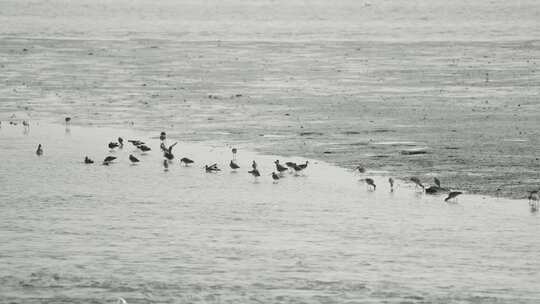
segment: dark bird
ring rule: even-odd
[[[207,165],[205,165],[205,170],[207,173],[211,173],[219,171],[221,171],[217,166],[217,164],[213,164],[209,166]]]
[[[230,168],[234,170],[238,169],[241,167],[233,161],[232,159],[229,164]]]
[[[233,160],[236,160],[237,148],[232,148]]]
[[[452,191],[447,195],[449,196],[445,198],[444,201],[447,202],[455,198],[459,195],[463,193],[462,192],[456,191]]]
[[[282,166],[279,162],[279,160],[277,160],[273,163],[275,163],[277,171],[280,173],[281,173],[288,170],[286,167]]]
[[[256,169],[254,169],[250,171],[247,172],[249,173],[255,177],[256,178],[260,176],[260,172]]]
[[[252,164],[252,169],[256,170],[257,168],[257,164],[253,159]]]
[[[36,151],[36,154],[39,156],[41,156],[43,153],[42,145],[40,144],[39,143]]]
[[[535,191],[530,191],[528,196],[530,209],[531,209],[531,212],[535,212],[539,210],[540,204],[540,198],[539,191],[537,190]]]
[[[306,169],[308,165],[309,162],[307,161],[303,164],[299,164],[298,167],[302,170]]]
[[[118,141],[120,149],[121,148],[123,148],[124,144],[123,138],[119,137],[118,136]]]
[[[182,163],[186,166],[188,166],[190,164],[194,163],[194,161],[188,158],[184,157],[180,159],[180,163]]]
[[[434,182],[437,186],[438,187],[440,188],[441,186],[440,180],[438,178],[434,177]]]
[[[119,144],[115,142],[110,142],[108,145],[109,148],[112,149],[119,147]]]
[[[129,156],[129,160],[130,160],[132,164],[138,163],[139,161],[139,159],[138,159],[134,156],[131,154]]]
[[[147,152],[151,150],[151,148],[143,144],[142,144],[137,147],[143,152]]]
[[[276,182],[280,179],[279,175],[274,172],[271,173],[273,174],[271,174],[274,181],[275,182]]]
[[[354,170],[359,172],[360,173],[365,173],[366,171],[366,169],[365,168],[361,166],[357,166]]]
[[[103,163],[104,165],[108,165],[118,157],[112,156],[108,156],[104,159]]]
[[[394,190],[394,180],[391,176],[388,180],[388,181],[390,185],[390,191],[393,192]]]
[[[375,189],[376,191],[376,186],[373,179],[369,178],[365,178],[364,180],[368,186],[368,187],[372,187],[374,191]]]
[[[87,156],[86,156],[84,160],[84,163],[87,164],[92,164],[95,162]]]
[[[424,185],[421,182],[417,177],[411,177],[410,180],[411,181],[418,187],[422,187],[420,188],[425,189]]]
[[[160,137],[159,137],[161,141],[164,141],[166,138],[166,133],[165,132],[161,132],[160,135]]]

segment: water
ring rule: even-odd
[[[191,167],[179,166],[177,158],[166,173],[162,168],[157,134],[125,129],[71,127],[68,133],[62,125],[36,122],[25,135],[22,126],[1,125],[0,134],[0,253],[0,303],[115,303],[117,297],[123,297],[129,303],[342,303],[536,303],[540,300],[539,219],[537,213],[530,213],[526,202],[463,194],[456,204],[445,204],[442,197],[420,195],[409,185],[398,181],[396,192],[390,193],[384,177],[376,177],[377,191],[370,192],[354,173],[312,159],[304,176],[287,175],[275,185],[271,180],[272,161],[279,157],[255,154],[239,146],[238,161],[243,168],[233,174],[226,166],[230,157],[230,146],[180,143],[175,149],[176,157],[188,156],[197,162]],[[126,157],[133,152],[129,144],[121,151],[109,153],[106,144],[118,137],[144,139],[154,150],[146,155],[135,154],[142,160],[138,166],[131,166]],[[253,158],[260,164],[262,175],[257,183],[246,172]],[[217,174],[207,174],[200,166],[216,161],[223,170]],[[116,155],[119,161],[109,166],[98,164],[108,154]],[[38,157],[34,152],[38,142],[44,144],[44,156]],[[97,161],[93,166],[81,162],[86,154]]]

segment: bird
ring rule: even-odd
[[[92,164],[95,162],[87,156],[86,156],[84,160],[84,163],[87,164]]]
[[[118,137],[118,141],[120,149],[121,148],[123,148],[124,144],[123,139],[124,138]]]
[[[255,177],[256,178],[260,176],[260,171],[259,173],[258,169],[254,168],[253,170],[248,171],[248,173],[249,173]]]
[[[410,180],[418,187],[422,187],[420,188],[425,189],[424,185],[421,182],[417,177],[411,177]]]
[[[362,179],[365,181],[368,186],[368,188],[371,187],[374,189],[372,190],[376,190],[376,186],[373,179],[369,178],[364,178],[366,179]]]
[[[134,164],[140,161],[138,160],[140,159],[138,159],[134,156],[131,154],[129,156],[129,160],[130,160],[132,164]]]
[[[159,137],[161,141],[165,141],[166,139],[166,133],[165,132],[161,132],[160,135],[160,137]]]
[[[213,164],[209,166],[207,165],[205,165],[205,170],[207,173],[218,172],[216,171],[221,171],[217,166],[217,164]]]
[[[309,162],[307,161],[303,164],[300,164],[297,166],[303,170],[307,168]]]
[[[388,180],[388,181],[390,185],[390,192],[393,192],[394,190],[394,180],[391,176]]]
[[[118,157],[112,156],[108,156],[104,159],[103,163],[104,165],[108,165]]]
[[[119,147],[119,144],[115,142],[110,142],[108,145],[109,148],[112,149]]]
[[[236,160],[237,148],[232,148],[232,151],[231,149],[233,156],[233,160]]]
[[[163,162],[164,171],[168,171],[168,166],[169,168],[168,161],[167,159],[166,159],[164,159]]]
[[[256,170],[257,168],[257,164],[253,159],[252,164],[252,169]]]
[[[276,170],[280,173],[281,173],[288,170],[288,169],[279,163],[279,160],[277,160],[274,162],[276,166]]]
[[[280,178],[279,175],[274,172],[273,171],[271,175],[274,181],[275,184]]]
[[[537,190],[533,191],[530,191],[529,194],[528,198],[529,200],[529,205],[531,209],[532,212],[537,212],[540,206],[540,202],[539,204],[540,198],[539,191]]]
[[[142,144],[138,146],[137,145],[138,149],[139,149],[143,152],[147,152],[151,150],[151,148],[143,144]]]
[[[434,177],[434,182],[440,189],[441,185],[440,180],[436,177]]]
[[[43,154],[43,149],[41,144],[38,144],[38,146],[36,152],[37,155],[40,156]]]
[[[452,191],[447,195],[449,196],[445,198],[444,201],[447,202],[455,198],[459,195],[463,193],[459,191]]]
[[[180,159],[180,163],[182,163],[186,166],[188,166],[190,164],[194,163],[194,161],[186,157],[184,157]]]
[[[360,166],[357,166],[354,170],[354,171],[358,171],[360,173],[365,173],[366,171],[367,170],[363,167],[359,165]]]
[[[229,164],[230,168],[234,170],[239,169],[240,167],[237,163],[232,160],[231,160]]]

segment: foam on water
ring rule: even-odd
[[[270,177],[275,159],[303,162],[303,158],[288,158],[254,153],[239,147],[238,162],[242,168],[235,173],[229,171],[230,148],[209,143],[196,144],[180,142],[174,149],[176,160],[164,173],[157,135],[124,129],[71,127],[68,133],[63,126],[41,122],[32,124],[27,134],[21,126],[2,125],[0,132],[0,239],[0,294],[5,301],[31,303],[114,303],[119,296],[132,303],[173,302],[207,303],[238,302],[337,303],[358,300],[374,303],[401,302],[460,302],[491,303],[499,301],[517,303],[537,303],[540,298],[538,286],[540,240],[537,236],[540,226],[538,214],[530,213],[526,202],[463,194],[457,204],[444,204],[443,197],[420,195],[409,185],[399,181],[395,192],[390,193],[385,176],[374,176],[378,191],[369,191],[359,179],[367,177],[313,159],[302,176],[287,175],[275,185]],[[105,145],[119,137],[145,140],[153,150],[146,155],[138,154],[128,142],[122,151],[109,152]],[[253,159],[258,162],[262,175],[257,183],[247,172]],[[215,162],[223,169],[218,174],[208,174],[200,167]],[[184,155],[197,161],[190,167],[182,167],[177,161]],[[106,155],[117,155],[117,161],[108,167],[100,164]],[[132,152],[142,161],[133,167],[127,158]],[[35,156],[37,143],[44,144],[44,156]],[[86,154],[97,162],[92,165],[82,164]],[[178,140],[170,137],[168,144]]]

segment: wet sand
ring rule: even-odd
[[[419,195],[411,185],[398,181],[395,193],[390,193],[385,178],[376,176],[377,191],[370,191],[358,179],[371,176],[358,174],[313,159],[303,176],[287,175],[275,185],[269,175],[274,159],[301,161],[306,159],[257,154],[240,147],[238,154],[239,172],[233,174],[225,167],[231,157],[230,148],[219,144],[195,144],[182,141],[173,149],[177,157],[167,172],[163,170],[157,132],[146,133],[135,129],[72,127],[67,133],[63,125],[38,121],[26,133],[21,125],[0,128],[0,152],[6,161],[2,162],[0,201],[0,300],[13,303],[114,303],[116,297],[123,297],[130,303],[178,302],[201,303],[277,302],[290,303],[339,303],[362,300],[372,303],[405,302],[413,303],[456,302],[491,303],[495,302],[536,303],[540,298],[535,278],[540,265],[536,257],[540,244],[536,235],[539,228],[538,213],[530,213],[526,202],[464,194],[455,204],[443,203],[444,196]],[[143,156],[129,145],[112,153],[106,146],[118,137],[142,139],[154,150]],[[263,174],[257,183],[245,172],[254,158],[259,164]],[[214,162],[224,169],[217,174],[207,174],[200,166]],[[177,159],[182,156],[188,156],[197,162],[191,167],[180,166]],[[109,166],[100,165],[100,161],[109,154],[119,158]],[[127,158],[131,152],[141,159],[141,164],[132,167]],[[44,154],[39,157],[33,153],[38,142],[44,144]],[[85,154],[97,161],[92,165],[83,164]],[[179,139],[169,133],[168,145]]]

